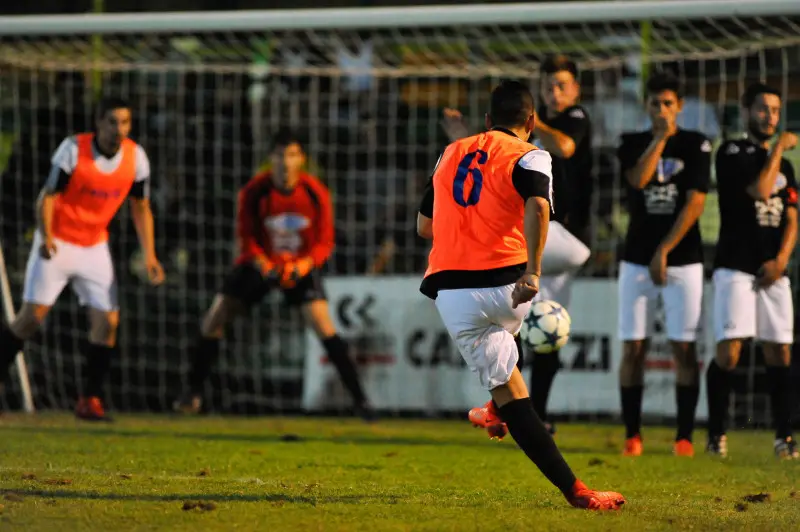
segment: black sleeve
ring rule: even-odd
[[[61,168],[57,166],[53,166],[48,177],[45,187],[47,190],[53,193],[60,193],[64,191],[69,183],[71,175],[67,173]]]
[[[688,188],[704,193],[708,193],[710,186],[711,156],[711,143],[709,139],[702,135],[698,135],[697,140],[689,147],[692,151],[691,155],[687,156],[687,164],[691,164],[687,170],[690,176]]]
[[[623,176],[629,170],[635,166],[643,152],[638,145],[641,143],[636,142],[636,137],[629,135],[622,135],[621,138],[620,144],[617,150],[617,158],[620,164],[620,170]]]
[[[551,178],[543,172],[524,168],[517,163],[512,172],[512,182],[515,189],[523,199],[525,201],[532,197],[538,197],[546,199],[550,204],[551,200]]]
[[[433,177],[431,177],[426,185],[421,202],[419,208],[419,213],[429,218],[433,217],[434,194],[433,183]]]
[[[150,179],[146,179],[134,182],[130,190],[129,195],[130,197],[138,199],[146,199],[150,197]]]
[[[570,137],[576,145],[580,144],[590,131],[590,121],[586,112],[582,107],[577,106],[565,112],[556,129]]]
[[[795,176],[793,167],[790,162],[784,159],[781,166],[781,170],[786,178],[787,182],[785,189],[785,205],[788,207],[792,207],[797,208],[798,204],[798,187]]]

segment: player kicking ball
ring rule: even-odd
[[[85,386],[75,411],[76,417],[87,420],[108,420],[101,397],[114,350],[119,316],[116,279],[108,244],[108,226],[126,199],[130,198],[132,217],[143,253],[150,283],[158,286],[164,279],[164,272],[155,254],[153,220],[149,201],[150,165],[144,149],[128,137],[131,127],[131,111],[128,104],[119,99],[105,99],[98,106],[95,120],[96,132],[79,134],[65,139],[52,157],[52,169],[37,202],[37,229],[27,264],[22,307],[11,324],[0,328],[0,383],[6,380],[11,363],[25,341],[36,332],[65,287],[70,284],[83,306],[88,307],[90,330],[86,349]]]
[[[433,240],[428,266],[420,291],[433,300],[447,330],[468,366],[493,397],[487,408],[503,422],[518,445],[574,507],[603,510],[619,509],[626,500],[618,493],[592,491],[575,477],[534,408],[524,380],[517,366],[519,355],[515,339],[538,291],[542,254],[547,238],[552,196],[551,156],[527,142],[535,124],[534,100],[527,88],[519,82],[504,82],[492,91],[490,109],[485,120],[488,131],[450,144],[439,159],[420,206],[417,221],[418,235]]]
[[[374,420],[374,414],[369,407],[354,364],[348,354],[348,345],[339,337],[331,319],[320,270],[330,257],[334,247],[334,226],[331,202],[327,188],[315,178],[302,171],[306,159],[301,140],[289,130],[280,130],[275,137],[269,154],[272,170],[255,176],[239,193],[237,223],[239,254],[234,266],[201,323],[200,334],[192,353],[188,393],[173,404],[174,410],[185,413],[198,413],[202,407],[202,394],[212,367],[218,358],[225,327],[236,317],[243,314],[272,290],[281,290],[287,305],[300,306],[304,317],[319,338],[352,397],[357,413],[367,420]]]
[[[536,114],[533,134],[536,138],[532,143],[542,147],[551,154],[554,194],[555,198],[554,213],[549,225],[549,235],[543,254],[541,287],[539,299],[556,301],[568,309],[571,297],[571,289],[576,273],[589,258],[590,211],[593,182],[592,173],[591,124],[587,111],[579,103],[580,95],[579,72],[576,63],[563,55],[548,57],[542,64],[541,91],[544,103]],[[547,404],[553,383],[560,366],[559,350],[536,354],[531,360],[531,386],[532,400],[537,413],[546,423],[551,433],[555,433],[555,426],[547,420]],[[471,409],[469,420],[477,426],[486,427],[491,437],[501,438],[508,431],[490,415],[490,410],[485,406]],[[468,134],[460,113],[448,108],[443,123],[448,136],[452,142]],[[522,345],[518,343],[520,351],[520,369],[522,364]]]
[[[692,436],[699,393],[699,373],[695,342],[701,321],[704,271],[702,239],[697,221],[702,214],[709,187],[712,145],[700,132],[678,129],[676,124],[683,105],[683,92],[678,80],[669,75],[656,74],[646,84],[646,105],[652,124],[650,131],[623,135],[618,154],[622,175],[627,185],[630,218],[618,280],[619,304],[618,314],[619,336],[623,343],[623,354],[619,374],[622,414],[626,429],[625,456],[642,455],[641,416],[646,357],[653,330],[657,298],[661,297],[665,309],[666,330],[675,362],[676,381],[677,429],[673,451],[677,456],[694,456]]]
[[[797,185],[793,167],[782,155],[797,145],[797,136],[788,132],[781,133],[770,150],[770,141],[776,136],[782,107],[781,92],[766,85],[756,84],[749,87],[741,98],[747,133],[746,139],[724,142],[716,154],[716,171],[721,221],[713,278],[714,292],[714,328],[717,345],[715,358],[709,365],[707,373],[708,411],[708,453],[727,457],[726,430],[730,391],[730,373],[738,363],[744,339],[755,338],[761,342],[770,390],[771,409],[775,428],[774,452],[779,458],[800,459],[800,451],[791,431],[791,349],[794,338],[794,313],[791,287],[786,268],[797,242]]]

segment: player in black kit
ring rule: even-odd
[[[653,332],[655,308],[659,294],[664,304],[667,336],[671,343],[676,365],[677,432],[673,452],[680,456],[693,456],[692,434],[699,391],[699,374],[695,344],[701,318],[703,285],[703,257],[701,237],[697,221],[703,211],[710,178],[711,142],[701,133],[677,128],[676,121],[684,102],[679,81],[669,75],[657,74],[647,82],[647,109],[653,125],[650,131],[623,135],[618,154],[623,177],[628,186],[630,220],[619,275],[619,335],[624,344],[619,376],[623,418],[627,430],[624,455],[637,456],[642,453],[641,416],[645,361],[649,339]]]
[[[800,458],[800,453],[791,432],[790,371],[791,345],[794,339],[792,294],[786,269],[797,239],[797,186],[792,166],[782,155],[797,145],[797,136],[788,132],[781,133],[770,152],[770,141],[777,133],[782,104],[780,91],[762,84],[754,84],[747,89],[742,98],[743,115],[746,121],[747,135],[745,139],[725,142],[717,151],[716,170],[721,220],[713,280],[714,288],[714,327],[717,344],[716,357],[709,365],[707,375],[709,437],[707,451],[723,457],[727,455],[726,428],[730,389],[730,372],[738,363],[743,339],[755,338],[762,343],[770,389],[771,407],[775,429],[774,451],[779,458]]]
[[[577,271],[589,258],[590,218],[591,198],[593,186],[591,140],[591,123],[587,112],[578,102],[580,95],[579,72],[576,64],[566,56],[558,55],[546,59],[541,65],[542,79],[541,93],[544,104],[538,108],[531,143],[551,153],[552,159],[554,213],[551,217],[548,235],[542,258],[542,273],[538,300],[555,300],[568,309],[572,282]],[[537,354],[532,357],[530,391],[535,410],[542,420],[547,420],[546,407],[553,381],[560,366],[559,352]],[[447,109],[443,124],[451,141],[469,135],[459,111]],[[547,422],[551,434],[555,432],[552,422]]]

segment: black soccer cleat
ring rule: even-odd
[[[174,412],[187,415],[194,415],[200,413],[202,406],[202,399],[199,395],[187,394],[173,402],[172,408]]]
[[[791,436],[789,436],[784,439],[776,439],[774,443],[774,451],[777,458],[784,460],[800,459],[800,450],[795,439]]]
[[[727,436],[723,434],[721,435],[709,435],[706,451],[709,454],[718,456],[722,458],[726,458],[728,454],[727,443]]]

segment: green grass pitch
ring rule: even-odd
[[[560,424],[557,440],[578,475],[592,487],[620,490],[629,500],[620,513],[598,514],[570,508],[509,439],[494,443],[466,422],[386,420],[370,426],[357,421],[326,418],[173,418],[162,416],[122,416],[113,424],[80,424],[66,414],[45,413],[34,416],[7,414],[0,417],[0,530],[50,531],[107,530],[305,530],[431,531],[550,530],[797,530],[800,516],[800,463],[778,462],[772,455],[772,437],[767,432],[738,432],[730,435],[731,458],[722,462],[699,453],[693,460],[671,456],[671,430],[652,428],[645,432],[645,456],[635,459],[621,457],[622,429],[613,426]]]

